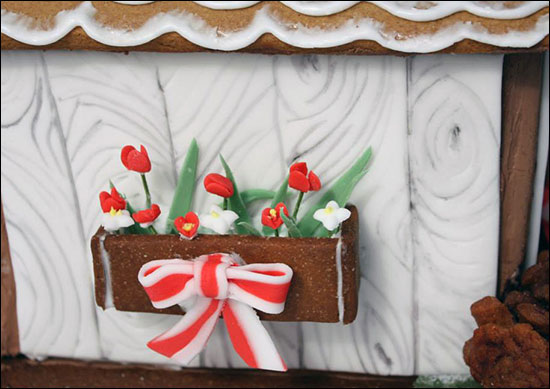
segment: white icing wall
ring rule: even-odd
[[[154,199],[167,214],[178,170],[193,136],[200,145],[199,183],[208,172],[223,172],[216,155],[222,152],[236,175],[240,188],[276,188],[294,159],[306,160],[328,187],[370,144],[375,152],[371,168],[351,198],[361,211],[361,277],[360,304],[357,320],[351,325],[307,323],[266,323],[289,366],[386,374],[466,373],[460,350],[475,326],[468,313],[471,302],[495,291],[498,238],[498,200],[501,56],[430,56],[418,58],[185,54],[30,52],[2,52],[2,89],[1,188],[17,286],[18,311],[22,351],[31,356],[50,355],[83,358],[105,358],[118,361],[167,362],[144,346],[147,340],[171,326],[177,318],[152,314],[136,314],[96,309],[93,294],[89,241],[99,224],[98,192],[107,188],[110,177],[135,205],[142,201],[139,176],[125,171],[118,157],[124,144],[146,144],[154,165],[149,177]],[[232,349],[223,325],[218,326],[205,352],[193,362],[195,366],[240,367],[244,365]],[[199,189],[193,207],[200,212],[217,199]]]

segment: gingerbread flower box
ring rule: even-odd
[[[146,176],[151,170],[152,165],[146,148],[142,145],[139,150],[129,145],[121,149],[120,159],[125,168],[140,174],[145,196],[145,208],[138,211],[110,181],[110,192],[102,191],[99,195],[103,224],[91,241],[95,279],[96,303],[104,309],[184,315],[176,325],[146,343],[150,349],[185,366],[203,350],[219,319],[223,317],[235,350],[250,367],[286,372],[286,364],[260,320],[330,322],[350,323],[356,318],[358,303],[358,212],[354,206],[343,207],[356,184],[366,173],[371,154],[370,147],[308,210],[300,212],[300,206],[309,192],[319,192],[323,186],[320,178],[303,162],[294,163],[277,191],[254,189],[240,193],[233,173],[221,155],[220,159],[226,174],[210,173],[204,177],[203,184],[205,191],[222,199],[222,203],[212,204],[208,213],[198,214],[191,210],[195,188],[199,149],[197,142],[193,140],[186,155],[165,226],[158,219],[163,211],[158,204],[153,203]],[[261,212],[261,231],[256,227],[247,207],[252,201],[271,199],[271,204]]]
[[[137,270],[146,263],[153,260],[171,258],[192,259],[204,254],[220,252],[237,254],[247,263],[283,263],[291,267],[294,273],[283,313],[275,314],[258,313],[262,320],[283,321],[342,322],[346,324],[352,322],[357,314],[359,266],[358,259],[358,215],[355,207],[350,205],[351,217],[342,224],[341,236],[337,238],[304,238],[247,236],[237,235],[200,235],[192,240],[182,239],[175,234],[155,235],[126,234],[122,235],[109,234],[101,227],[93,237],[91,244],[94,262],[96,303],[103,308],[115,308],[121,311],[184,314],[183,310],[177,306],[160,310],[153,307],[137,278]]]

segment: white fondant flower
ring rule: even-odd
[[[342,222],[346,220],[350,217],[351,213],[348,209],[339,207],[338,203],[334,201],[330,201],[324,209],[320,209],[315,212],[313,216],[314,219],[320,221],[327,230],[332,231],[336,229]]]
[[[103,213],[102,220],[102,225],[106,231],[112,232],[124,227],[128,227],[134,224],[134,221],[127,210],[116,210],[113,208],[111,208],[110,212]]]
[[[219,234],[226,234],[230,229],[233,223],[238,219],[238,215],[234,212],[229,210],[222,210],[218,205],[212,205],[208,214],[204,214],[200,216],[200,221],[201,225],[214,231]]]

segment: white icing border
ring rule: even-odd
[[[100,249],[100,254],[103,267],[104,275],[105,290],[104,305],[104,309],[114,308],[114,299],[113,295],[111,273],[110,260],[110,256],[106,249],[104,244],[105,240],[108,235],[106,232],[99,237]]]
[[[142,5],[152,3],[155,1],[114,1],[112,2],[119,3],[125,5]]]
[[[218,10],[227,10],[242,9],[250,7],[260,2],[261,1],[193,1],[197,4],[207,8]]]
[[[446,1],[432,2],[436,4],[428,9],[414,8],[417,2],[381,1],[367,1],[400,18],[415,21],[432,21],[446,17],[455,13],[465,11],[477,16],[496,19],[517,19],[526,17],[548,6],[548,1],[527,1],[517,7],[511,8],[485,6],[479,1]],[[328,16],[344,11],[363,1],[280,1],[286,6],[299,13],[310,16]],[[206,8],[221,10],[230,10],[248,8],[261,1],[193,1]]]
[[[345,310],[343,298],[343,280],[342,257],[342,239],[343,238],[339,237],[336,247],[336,259],[337,281],[337,288],[338,310],[338,316],[339,322],[343,323]]]
[[[397,34],[383,34],[383,24],[371,19],[363,19],[358,22],[351,20],[336,29],[307,28],[302,25],[285,25],[270,14],[268,5],[259,10],[248,27],[238,31],[225,33],[209,26],[199,17],[192,14],[175,12],[158,14],[150,19],[140,28],[132,31],[108,28],[97,22],[94,17],[96,10],[90,1],[85,1],[75,9],[61,12],[56,16],[55,27],[49,30],[31,29],[32,19],[21,15],[2,10],[1,15],[1,32],[23,43],[38,46],[47,45],[59,40],[76,27],[82,27],[89,37],[103,44],[115,47],[126,47],[144,44],[166,33],[175,32],[191,42],[205,48],[223,51],[232,51],[241,49],[253,43],[263,34],[270,33],[283,42],[299,48],[325,48],[343,45],[358,40],[372,40],[389,49],[402,52],[428,53],[442,50],[464,39],[469,39],[479,42],[501,47],[527,48],[537,44],[548,34],[549,24],[548,14],[541,17],[531,31],[513,31],[500,35],[491,34],[484,29],[469,22],[458,23],[436,33],[405,39]]]

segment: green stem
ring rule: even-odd
[[[275,229],[275,236],[278,237],[279,237],[279,233],[278,229]]]
[[[151,208],[151,197],[145,174],[142,173],[141,175],[142,183],[144,187],[146,198],[146,207],[147,209]]]
[[[223,200],[223,210],[227,210],[228,206],[228,200],[229,199],[225,198]]]
[[[292,216],[295,221],[296,219],[298,214],[299,208],[301,204],[304,194],[304,192],[300,192],[299,196],[298,197],[296,205]]]
[[[150,227],[149,225],[149,228],[153,235],[154,234],[158,234],[158,233],[152,224]]]

